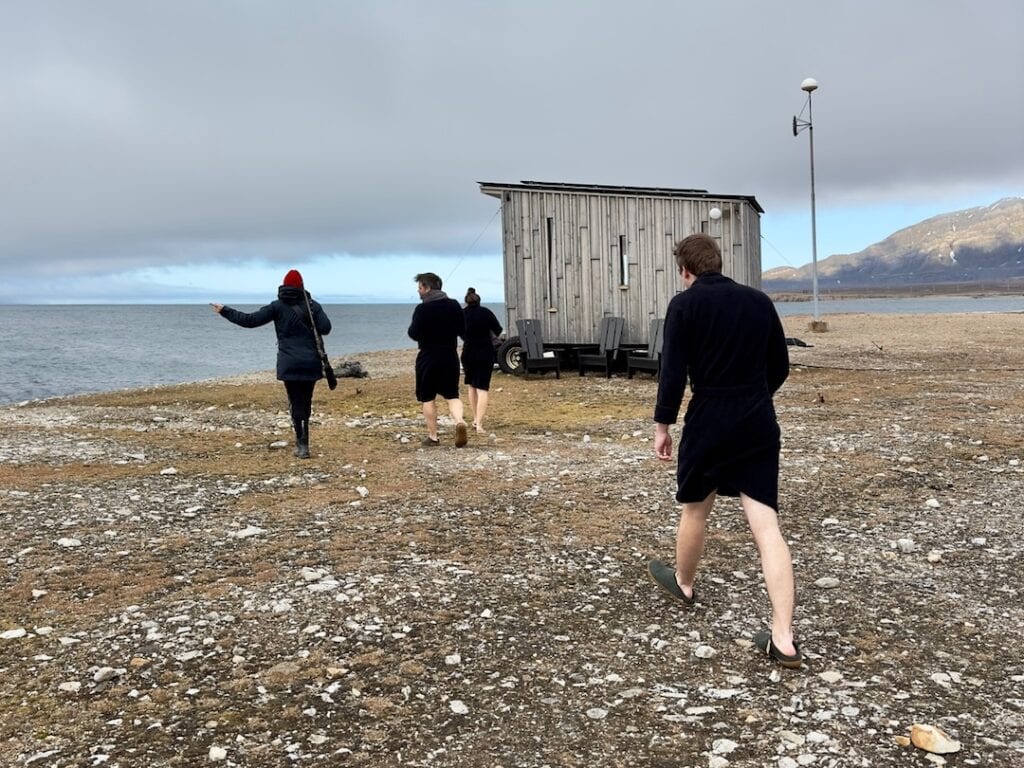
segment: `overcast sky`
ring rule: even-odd
[[[502,298],[497,200],[481,195],[476,182],[529,180],[696,188],[755,196],[763,207],[763,266],[810,262],[808,135],[791,136],[791,119],[805,104],[801,80],[814,76],[821,86],[813,95],[819,256],[856,251],[929,215],[1024,193],[1024,4],[1018,0],[645,2],[641,0],[333,2],[34,0],[0,3],[0,301],[193,301],[272,298],[286,269],[301,268],[315,295],[340,300],[415,299],[412,273],[433,269],[458,296],[471,283],[488,301]]]

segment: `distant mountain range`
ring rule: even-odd
[[[843,292],[924,288],[929,286],[974,288],[995,287],[1024,289],[1024,198],[1005,198],[993,204],[936,216],[896,232],[884,240],[857,253],[832,255],[818,262],[819,292]],[[799,293],[811,290],[812,266],[808,264],[800,268],[780,267],[765,271],[762,276],[762,289],[770,294]]]

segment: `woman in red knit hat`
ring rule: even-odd
[[[277,365],[277,378],[284,383],[296,437],[295,455],[300,458],[309,458],[309,423],[313,393],[316,381],[324,376],[312,323],[322,336],[329,334],[332,326],[321,305],[310,297],[305,290],[301,274],[292,268],[285,276],[276,300],[249,314],[218,303],[211,304],[214,311],[231,322],[243,327],[252,328],[274,321],[278,344]]]

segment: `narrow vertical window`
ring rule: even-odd
[[[549,308],[556,308],[556,289],[557,283],[555,271],[555,260],[553,252],[553,219],[547,216],[546,221],[547,255],[547,259],[549,282]]]
[[[620,274],[620,286],[629,286],[628,255],[626,251],[626,237],[620,234],[619,239]]]

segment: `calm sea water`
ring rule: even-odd
[[[255,371],[273,370],[276,360],[276,340],[273,324],[253,329],[240,328],[215,314],[208,305],[80,305],[40,306],[0,305],[0,404],[39,398],[202,380]],[[324,340],[330,360],[359,359],[355,353],[391,349],[407,349],[416,346],[406,335],[414,304],[324,305],[334,329]],[[488,304],[501,318],[504,314],[504,305]],[[260,305],[232,305],[250,312]]]
[[[0,305],[0,404],[39,398],[184,382],[273,369],[275,363],[276,343],[272,324],[256,329],[243,329],[216,316],[207,305],[95,306],[91,305],[37,306]],[[324,341],[331,360],[358,359],[358,352],[414,347],[406,332],[414,305],[361,304],[357,305],[324,305],[335,329]],[[947,298],[905,299],[822,300],[819,305],[822,316],[853,312],[887,313],[1003,312],[1024,310],[1024,297]],[[779,315],[811,314],[810,302],[778,303]],[[500,319],[504,321],[504,305],[488,304]],[[238,307],[250,312],[256,305]]]

